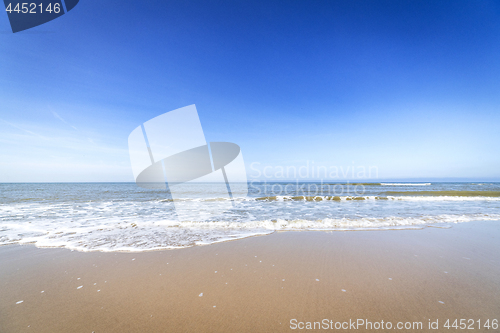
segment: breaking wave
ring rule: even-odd
[[[0,231],[0,244],[33,244],[39,247],[62,247],[74,250],[112,252],[117,251],[136,252],[189,247],[197,245],[203,245],[261,235],[265,235],[278,231],[329,231],[395,229],[420,229],[429,226],[483,220],[500,220],[500,214],[481,214],[461,215],[443,214],[435,216],[425,216],[403,217],[393,216],[378,218],[365,217],[361,218],[327,218],[319,220],[291,219],[273,219],[243,222],[221,221],[200,222],[190,221],[148,221],[133,223],[100,223],[52,228],[41,225],[2,224]]]

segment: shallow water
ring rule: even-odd
[[[483,220],[500,220],[500,183],[366,183],[362,184],[293,183],[248,183],[248,196],[240,195],[245,184],[239,184],[240,189],[232,189],[236,194],[229,210],[215,216],[204,208],[209,207],[216,211],[228,206],[228,198],[214,197],[211,184],[183,184],[181,202],[187,209],[179,222],[174,203],[167,191],[142,189],[131,183],[54,183],[32,184],[0,184],[0,244],[31,243],[41,247],[60,246],[83,251],[136,251],[193,246],[270,233],[276,230],[350,230],[416,228],[430,226],[447,227],[453,223]]]

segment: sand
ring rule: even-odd
[[[400,322],[422,322],[422,329],[407,331],[424,332],[443,332],[446,319],[474,319],[475,332],[486,331],[477,327],[477,319],[483,325],[487,319],[500,319],[500,221],[460,223],[449,229],[429,228],[414,230],[324,232],[284,232],[211,245],[174,250],[133,253],[74,252],[60,248],[40,249],[30,245],[12,245],[0,247],[0,332],[281,332],[298,331],[309,322],[321,322],[324,328],[359,320],[396,324]],[[428,330],[429,321],[438,321],[439,330]],[[358,331],[383,331],[359,326]]]

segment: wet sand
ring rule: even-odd
[[[428,228],[417,230],[323,232],[283,232],[265,236],[185,249],[135,253],[74,252],[60,248],[40,249],[30,245],[0,246],[0,332],[277,332],[300,331],[298,322],[320,322],[325,319],[335,328],[335,324],[361,319],[376,322],[422,322],[423,329],[410,331],[449,331],[442,326],[447,319],[474,319],[475,332],[488,331],[477,327],[477,320],[500,319],[500,221],[480,221],[453,225],[450,229]],[[429,319],[433,322],[439,320],[439,330],[428,330]],[[292,319],[296,319],[297,329],[290,329]],[[358,331],[368,331],[365,326],[359,326]]]

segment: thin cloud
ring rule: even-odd
[[[23,131],[31,135],[33,135],[43,139],[47,139],[46,138],[38,134],[33,132],[20,127],[16,125],[6,121],[2,119],[0,119],[0,121],[1,121],[9,125],[10,126],[22,131]]]
[[[54,111],[52,109],[51,111],[54,116],[55,117],[60,120],[67,125],[71,127],[76,130],[79,130],[76,127],[70,124],[66,121],[59,115]]]

